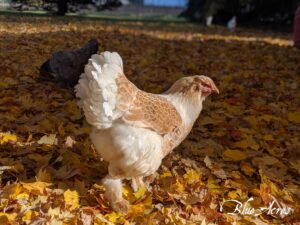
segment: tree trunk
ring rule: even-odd
[[[182,12],[179,16],[180,16],[193,20],[199,20],[203,19],[204,6],[206,1],[207,0],[189,0],[188,3],[187,9]]]
[[[205,20],[206,17],[211,16],[215,16],[218,12],[221,9],[227,5],[225,0],[189,0],[188,2],[188,6],[186,10],[179,15],[189,19],[199,21]],[[229,0],[232,1],[238,1],[236,0]]]
[[[62,16],[64,16],[68,10],[68,0],[58,0],[57,4],[58,8],[58,10],[57,15]]]

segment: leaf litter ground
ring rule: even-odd
[[[299,90],[300,52],[292,47],[288,34],[276,34],[265,31],[239,29],[235,32],[229,32],[219,27],[209,29],[192,25],[160,25],[140,23],[117,23],[26,17],[9,18],[1,17],[0,22],[0,171],[0,224],[83,224],[288,224],[299,224],[300,202],[299,174],[300,170],[300,121]],[[204,110],[187,139],[171,154],[164,161],[158,173],[146,179],[151,182],[150,190],[141,189],[134,194],[128,182],[124,187],[123,193],[133,206],[127,215],[113,212],[103,197],[104,191],[100,180],[106,173],[106,165],[95,152],[88,137],[90,129],[77,106],[73,91],[58,88],[52,83],[40,82],[38,68],[54,51],[77,49],[92,38],[96,38],[100,43],[100,50],[118,51],[123,58],[126,76],[140,88],[146,91],[157,93],[164,91],[177,79],[186,75],[203,74],[212,77],[217,83],[221,93],[205,102]],[[254,208],[266,207],[275,199],[284,207],[291,207],[294,211],[284,218],[271,216],[265,212],[259,216],[229,215],[234,209],[235,204],[225,204],[222,213],[219,205],[225,200],[234,199],[245,203],[251,196],[254,200],[248,205]]]

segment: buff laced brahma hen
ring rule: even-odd
[[[109,163],[107,176],[102,180],[106,190],[105,196],[114,210],[126,212],[129,208],[129,204],[122,196],[122,179],[132,179],[134,189],[143,184],[142,179],[154,173],[160,166],[163,158],[182,142],[191,130],[202,109],[202,104],[206,97],[215,92],[219,92],[213,81],[208,77],[200,75],[184,77],[175,82],[164,94],[153,94],[142,91],[126,78],[123,71],[123,62],[118,53],[104,52],[99,55],[93,55],[86,66],[75,89],[76,95],[79,99],[79,105],[83,110],[87,121],[93,128],[90,137],[98,153]]]

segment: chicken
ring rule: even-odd
[[[208,16],[207,18],[206,16],[206,21],[205,22],[207,27],[208,27],[212,26],[213,20],[213,16]]]
[[[227,28],[231,31],[232,31],[236,28],[237,24],[237,18],[238,17],[234,16],[227,22]]]
[[[163,158],[182,142],[191,130],[194,123],[202,110],[202,102],[213,92],[219,93],[218,89],[210,78],[202,75],[184,77],[175,82],[168,91],[162,94],[153,94],[142,91],[126,78],[123,72],[123,62],[118,53],[105,52],[98,55],[93,55],[85,67],[85,71],[81,76],[79,82],[75,88],[76,96],[80,99],[78,103],[83,110],[87,121],[92,125],[91,140],[100,156],[108,162],[108,175],[102,180],[106,190],[105,195],[114,210],[126,212],[129,208],[129,204],[122,196],[122,179],[132,179],[134,186],[143,185],[142,178],[154,173],[160,166]]]
[[[43,63],[40,69],[40,80],[49,81],[53,81],[59,86],[64,88],[73,87],[78,83],[79,78],[81,74],[84,70],[85,65],[90,57],[98,51],[98,43],[96,39],[92,39],[81,48],[77,50],[71,51],[58,51],[53,53],[50,59]]]

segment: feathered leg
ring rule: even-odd
[[[136,177],[132,178],[132,181],[131,186],[134,192],[136,192],[140,189],[139,188],[145,187],[147,188],[145,185],[144,180],[143,182],[143,177]]]
[[[124,199],[122,195],[122,183],[121,179],[115,178],[113,178],[109,175],[107,175],[102,181],[105,188],[106,189],[105,196],[110,203],[112,207],[115,211],[127,213],[130,207],[130,205],[127,200]]]

